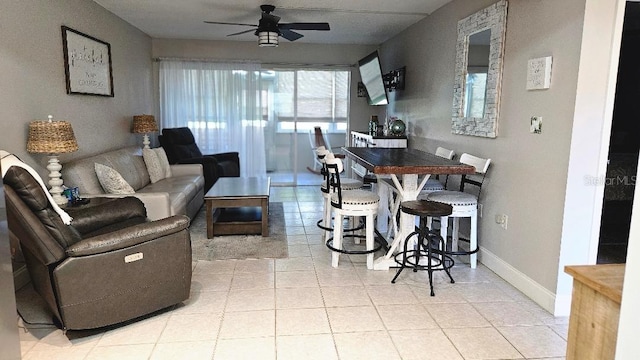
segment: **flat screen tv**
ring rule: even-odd
[[[374,52],[365,57],[358,62],[360,75],[368,94],[368,100],[370,105],[388,105],[388,99],[384,84],[382,72],[378,54],[375,50]]]

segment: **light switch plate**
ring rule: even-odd
[[[540,116],[532,116],[530,122],[530,132],[534,134],[540,134],[542,129],[542,117]]]

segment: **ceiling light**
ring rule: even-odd
[[[260,47],[277,47],[278,45],[278,38],[279,34],[277,32],[267,31],[261,31],[263,32],[258,32],[258,43]]]

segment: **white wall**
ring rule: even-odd
[[[479,222],[479,239],[481,247],[481,261],[522,290],[548,310],[553,312],[557,281],[566,183],[573,123],[584,14],[585,0],[509,0],[502,90],[497,139],[489,139],[451,134],[451,112],[453,97],[456,27],[459,20],[495,2],[491,0],[455,0],[381,46],[385,71],[407,65],[406,90],[394,94],[388,111],[409,122],[410,146],[432,152],[439,146],[454,149],[458,155],[465,152],[492,159],[492,164],[482,191],[483,216]],[[553,55],[551,89],[540,91],[527,91],[525,87],[527,59]],[[529,118],[534,115],[543,117],[543,131],[540,135],[529,134]],[[504,230],[493,221],[496,214],[509,215],[508,229]]]
[[[18,1],[2,1],[0,13],[0,107],[3,112],[0,118],[0,148],[16,154],[22,159],[46,174],[46,156],[26,154],[27,127],[31,120],[46,119],[48,114],[54,115],[54,119],[63,119],[71,122],[80,148],[78,152],[61,156],[62,163],[71,158],[82,157],[109,149],[138,143],[142,140],[130,133],[132,115],[153,112],[151,38],[93,2],[85,0],[22,0]],[[111,47],[115,98],[66,94],[62,43],[61,24],[109,43]]]

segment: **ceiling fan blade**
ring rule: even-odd
[[[327,31],[331,29],[328,23],[284,23],[278,25],[280,29],[297,30],[314,30]]]
[[[280,35],[284,38],[290,41],[294,41],[299,39],[303,37],[303,35],[293,31],[286,29],[280,29]]]
[[[258,26],[254,24],[236,23],[223,22],[209,21],[204,21],[204,23],[212,24],[229,25],[249,26],[253,27],[257,27]]]
[[[227,37],[232,36],[239,35],[251,32],[255,32],[257,30],[251,29],[243,31],[230,34],[227,35]]]

